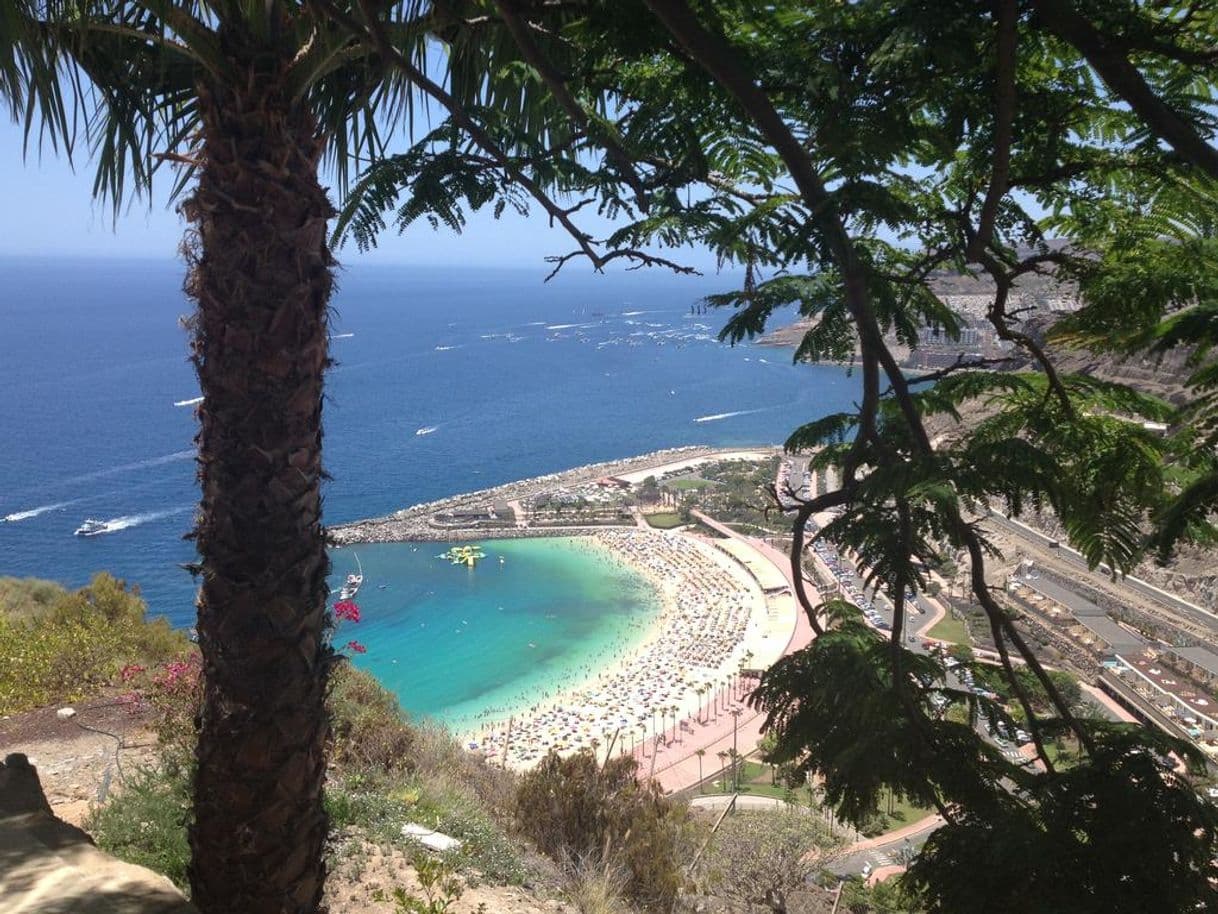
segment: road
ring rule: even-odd
[[[900,829],[869,839],[865,839],[845,849],[842,855],[833,861],[828,868],[834,875],[843,876],[860,875],[868,863],[873,871],[894,867],[903,867],[921,848],[931,834],[944,824],[944,820],[936,815],[911,824]]]
[[[1007,517],[995,511],[990,511],[986,521],[1016,537],[1053,550],[1054,555],[1063,562],[1085,573],[1086,577],[1095,577],[1110,570],[1102,564],[1095,572],[1091,570],[1085,558],[1075,550],[1021,522]],[[1120,578],[1120,584],[1135,592],[1140,596],[1177,613],[1195,624],[1211,629],[1218,628],[1218,615],[1192,603],[1184,600],[1136,577],[1127,576]],[[1105,583],[1111,584],[1109,579]]]

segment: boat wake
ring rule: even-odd
[[[425,436],[434,433],[438,428],[438,426],[425,426],[418,428],[415,432],[415,436]]]
[[[50,512],[62,509],[76,503],[82,499],[75,499],[41,506],[26,510],[8,514],[0,518],[0,522],[7,523],[15,523],[34,518]]]
[[[192,505],[180,508],[129,515],[120,516],[103,522],[103,528],[100,533],[113,533],[128,529],[171,516],[185,513],[192,510]]]
[[[351,332],[342,333],[329,336],[331,340],[348,339],[354,337],[355,333]]]
[[[195,398],[177,401],[172,404],[176,407],[184,407],[196,405],[203,402],[204,397],[200,396]]]
[[[195,449],[187,449],[178,452],[119,465],[112,467],[58,480],[52,483],[48,483],[44,488],[53,488],[96,480],[135,471],[147,469],[194,458],[196,454]]]
[[[762,408],[734,411],[697,417],[692,420],[696,423],[702,423],[722,420],[743,415],[755,414],[773,409],[776,407],[765,407]]]
[[[446,351],[450,351],[461,347],[458,345],[438,345],[434,347],[434,351],[438,351],[441,352]]]

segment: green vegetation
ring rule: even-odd
[[[772,510],[773,501],[769,491],[774,482],[780,458],[776,456],[762,461],[734,460],[720,461],[706,465],[701,470],[702,477],[716,485],[697,493],[697,506],[708,514],[736,529],[743,529],[750,533],[770,534],[789,531],[789,520]]]
[[[747,795],[770,797],[809,806],[809,793],[805,790],[796,790],[776,781],[774,768],[770,765],[746,759],[741,764],[739,792]]]
[[[164,619],[147,620],[146,605],[137,592],[106,573],[98,573],[87,587],[71,592],[55,584],[34,580],[0,579],[0,681],[0,714],[10,714],[55,702],[80,700],[115,682],[124,667],[156,663],[184,653],[190,645],[183,633],[173,630]]]
[[[510,812],[515,783],[512,774],[488,766],[460,749],[448,733],[438,728],[408,724],[396,701],[372,676],[345,664],[334,673],[328,705],[333,721],[333,757],[338,765],[327,786],[326,803],[336,829],[358,828],[359,838],[409,848],[400,831],[407,822],[419,823],[463,840],[463,850],[450,862],[462,870],[476,871],[495,883],[519,883],[527,877],[525,867],[510,835]]]
[[[663,487],[679,491],[699,491],[716,485],[716,483],[705,479],[697,478],[678,478],[664,481]]]
[[[661,529],[671,529],[688,523],[679,514],[670,512],[658,512],[660,513],[645,514],[644,516],[647,522],[651,527]]]
[[[955,616],[950,611],[926,633],[928,637],[948,642],[957,645],[970,645],[972,642],[968,628],[963,620]]]
[[[168,877],[180,888],[189,891],[187,871],[189,856],[186,827],[190,816],[190,776],[188,768],[172,765],[163,765],[134,772],[108,802],[94,809],[83,825],[101,849],[122,860],[151,869]]]
[[[925,909],[917,893],[900,878],[894,878],[869,886],[860,879],[848,880],[843,887],[841,898],[841,914],[917,914]]]
[[[464,893],[461,884],[454,876],[454,870],[446,861],[421,855],[413,861],[420,886],[420,895],[409,892],[399,886],[387,893],[379,888],[372,893],[372,900],[382,903],[389,902],[394,905],[394,914],[447,914]]]
[[[1015,686],[1005,675],[1000,668],[989,664],[975,663],[971,665],[977,685],[995,693],[1000,701],[1010,705],[1010,712],[1017,720],[1024,721],[1026,713],[1018,701]],[[1082,692],[1078,677],[1069,671],[1049,670],[1048,680],[1056,690],[1062,701],[1071,712],[1080,712],[1082,708]],[[1026,668],[1018,668],[1015,673],[1015,682],[1022,689],[1034,711],[1046,713],[1054,706],[1043,684],[1035,674]]]
[[[409,852],[414,848],[403,838],[400,827],[411,821],[462,839],[464,847],[447,862],[495,883],[520,883],[528,875],[512,833],[511,813],[516,779],[509,773],[491,768],[461,750],[444,730],[408,725],[394,697],[366,673],[344,664],[332,676],[328,707],[332,716],[335,766],[327,782],[326,807],[337,839],[330,850],[335,865],[370,841]],[[146,701],[160,711],[158,731],[164,763],[135,775],[91,815],[88,826],[100,846],[121,859],[151,867],[186,888],[186,826],[190,816],[189,783],[194,761],[179,750],[192,744],[198,703],[198,668],[188,666],[170,683],[162,673],[142,683]]]
[[[673,266],[685,245],[704,245],[745,280],[707,300],[730,315],[721,337],[734,344],[761,334],[772,315],[794,307],[809,323],[797,360],[850,362],[863,382],[855,409],[801,424],[786,443],[832,473],[833,485],[797,512],[795,530],[821,508],[840,512],[820,535],[855,552],[871,579],[899,599],[945,554],[966,556],[984,629],[1025,663],[1045,692],[1042,708],[1007,674],[1046,771],[1025,771],[981,750],[978,734],[939,709],[941,665],[876,635],[831,603],[827,628],[809,647],[771,667],[758,693],[783,764],[822,776],[829,804],[855,822],[875,812],[888,791],[940,806],[950,821],[930,838],[906,877],[930,911],[1185,912],[1213,902],[1218,811],[1152,755],[1172,749],[1200,768],[1199,753],[1150,729],[1114,726],[1076,716],[983,573],[991,546],[976,508],[1051,508],[1087,562],[1129,572],[1151,549],[1166,561],[1179,542],[1218,540],[1218,241],[1213,97],[1218,78],[1214,3],[957,2],[944,9],[921,0],[495,4],[494,16],[459,4],[199,3],[174,0],[67,3],[20,0],[5,7],[0,89],[27,127],[57,148],[96,149],[98,194],[120,198],[130,178],[144,186],[162,161],[189,161],[190,293],[199,303],[193,348],[204,396],[199,467],[208,495],[198,527],[208,680],[202,722],[192,877],[207,914],[231,914],[231,898],[292,898],[313,909],[322,888],[323,684],[331,663],[324,637],[321,410],[333,239],[371,246],[380,231],[425,221],[460,228],[470,210],[542,208],[579,246],[556,261]],[[1181,361],[1186,388],[1178,405],[1055,363],[1054,346]],[[953,341],[974,330],[1008,370],[968,354],[912,383],[896,357],[928,328]],[[1079,308],[1044,332],[1026,321],[1025,284],[1047,274],[1077,295]],[[767,528],[766,479],[713,491],[727,520]],[[978,327],[944,304],[933,279],[951,273],[975,276],[987,301]],[[326,160],[344,181],[352,160],[368,167],[332,234],[318,167]],[[413,119],[418,91],[438,112],[397,156],[380,145]],[[1078,759],[1067,773],[1055,769],[1043,736],[1057,732],[1078,739]],[[602,787],[590,773],[574,798],[538,794],[538,803],[580,804]],[[581,211],[623,221],[605,236],[580,229]],[[297,868],[273,867],[286,832],[299,842]],[[265,790],[249,789],[248,756],[258,754]],[[268,669],[282,670],[274,689],[256,689]],[[1168,425],[1160,437],[1130,418]],[[277,829],[244,828],[270,816]]]
[[[882,791],[877,812],[864,821],[861,831],[869,837],[879,835],[909,825],[936,813],[933,807],[919,804],[889,791]]]
[[[664,796],[657,783],[641,784],[636,780],[636,761],[628,756],[609,760],[601,766],[591,752],[582,752],[564,759],[551,752],[535,769],[523,775],[516,801],[516,816],[522,830],[543,852],[554,858],[591,859],[595,865],[610,870],[620,868],[625,875],[624,894],[647,910],[670,911],[682,881],[681,866],[691,851],[685,839],[685,808]]]

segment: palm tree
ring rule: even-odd
[[[327,317],[335,264],[327,245],[327,222],[335,213],[319,178],[319,163],[329,154],[341,179],[353,154],[379,151],[378,130],[408,113],[411,85],[314,12],[313,0],[9,0],[0,22],[0,91],[19,115],[39,123],[57,147],[73,149],[77,124],[86,123],[98,167],[95,192],[117,205],[128,194],[126,180],[147,189],[158,166],[169,160],[183,166],[176,189],[192,188],[180,208],[188,224],[186,293],[196,302],[191,350],[203,395],[197,438],[201,497],[193,535],[199,552],[198,632],[205,673],[194,791],[190,877],[194,902],[203,912],[304,912],[317,910],[325,876],[322,852],[328,825],[322,802],[328,724],[323,704],[334,655],[327,641],[327,558],[321,514],[323,373],[328,361]],[[422,26],[402,16],[392,29],[407,54],[421,47]]]
[[[699,782],[699,792],[703,793],[703,767],[702,762],[706,752],[705,748],[699,748],[694,752],[698,759],[699,775],[698,784]]]

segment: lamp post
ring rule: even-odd
[[[735,789],[738,791],[739,787],[739,774],[737,744],[737,731],[739,715],[743,712],[739,709],[732,709],[731,713],[733,717],[733,746],[732,750],[733,764],[733,781]]]

